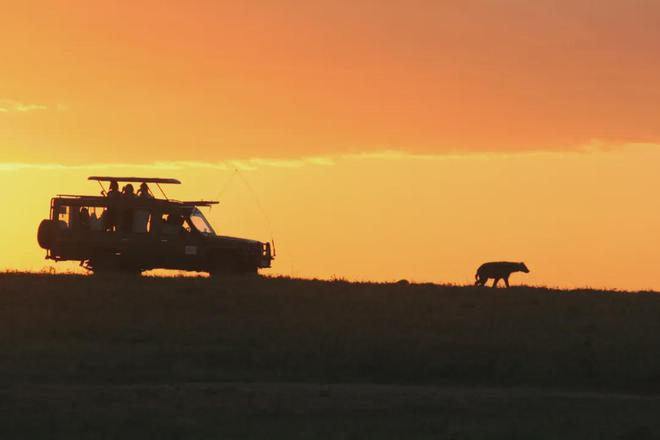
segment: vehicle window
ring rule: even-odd
[[[77,227],[82,230],[90,230],[91,223],[91,219],[88,207],[79,207],[77,213],[78,217],[77,222]]]
[[[100,225],[103,231],[112,232],[118,231],[120,222],[120,213],[116,208],[112,207],[108,207],[103,210],[98,218],[100,221]]]
[[[148,210],[144,209],[138,209],[133,213],[133,217],[132,232],[137,233],[145,233],[149,232],[150,214]]]
[[[70,207],[66,206],[60,206],[58,209],[57,217],[58,223],[60,226],[65,228],[69,227],[70,223]]]
[[[100,210],[97,212],[97,207],[90,207],[89,210],[90,214],[89,215],[89,229],[92,231],[101,231],[105,230],[104,224],[104,220],[105,210]]]
[[[177,213],[166,213],[162,216],[161,223],[161,230],[163,234],[170,235],[175,235],[185,231],[185,220],[183,216]]]
[[[202,213],[202,212],[197,209],[194,209],[191,214],[190,219],[195,228],[201,233],[206,234],[215,235],[215,232]]]

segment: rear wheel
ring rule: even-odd
[[[108,255],[106,256],[99,256],[92,259],[88,262],[87,267],[91,270],[94,275],[125,275],[138,276],[142,273],[141,269],[122,262],[117,257]]]

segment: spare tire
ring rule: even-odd
[[[57,226],[54,221],[49,219],[44,219],[40,224],[38,230],[37,239],[40,246],[44,249],[50,249],[54,241],[57,231]]]

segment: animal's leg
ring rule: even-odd
[[[504,278],[505,284],[507,288],[511,287],[509,285],[509,278],[508,276]]]
[[[492,288],[496,288],[498,283],[500,279],[501,278],[494,278],[494,279],[493,283]]]

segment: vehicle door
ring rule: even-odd
[[[148,269],[155,266],[153,264],[161,251],[157,235],[153,233],[155,224],[153,212],[144,206],[135,205],[130,208],[130,212],[122,211],[123,224],[121,230],[113,234],[118,242],[118,247],[126,259],[143,268]]]
[[[159,232],[157,235],[159,253],[156,258],[159,267],[172,269],[191,270],[197,269],[201,260],[200,251],[202,238],[198,232],[193,228],[186,216],[182,219],[174,220],[170,217],[178,214],[166,214],[161,217]]]

